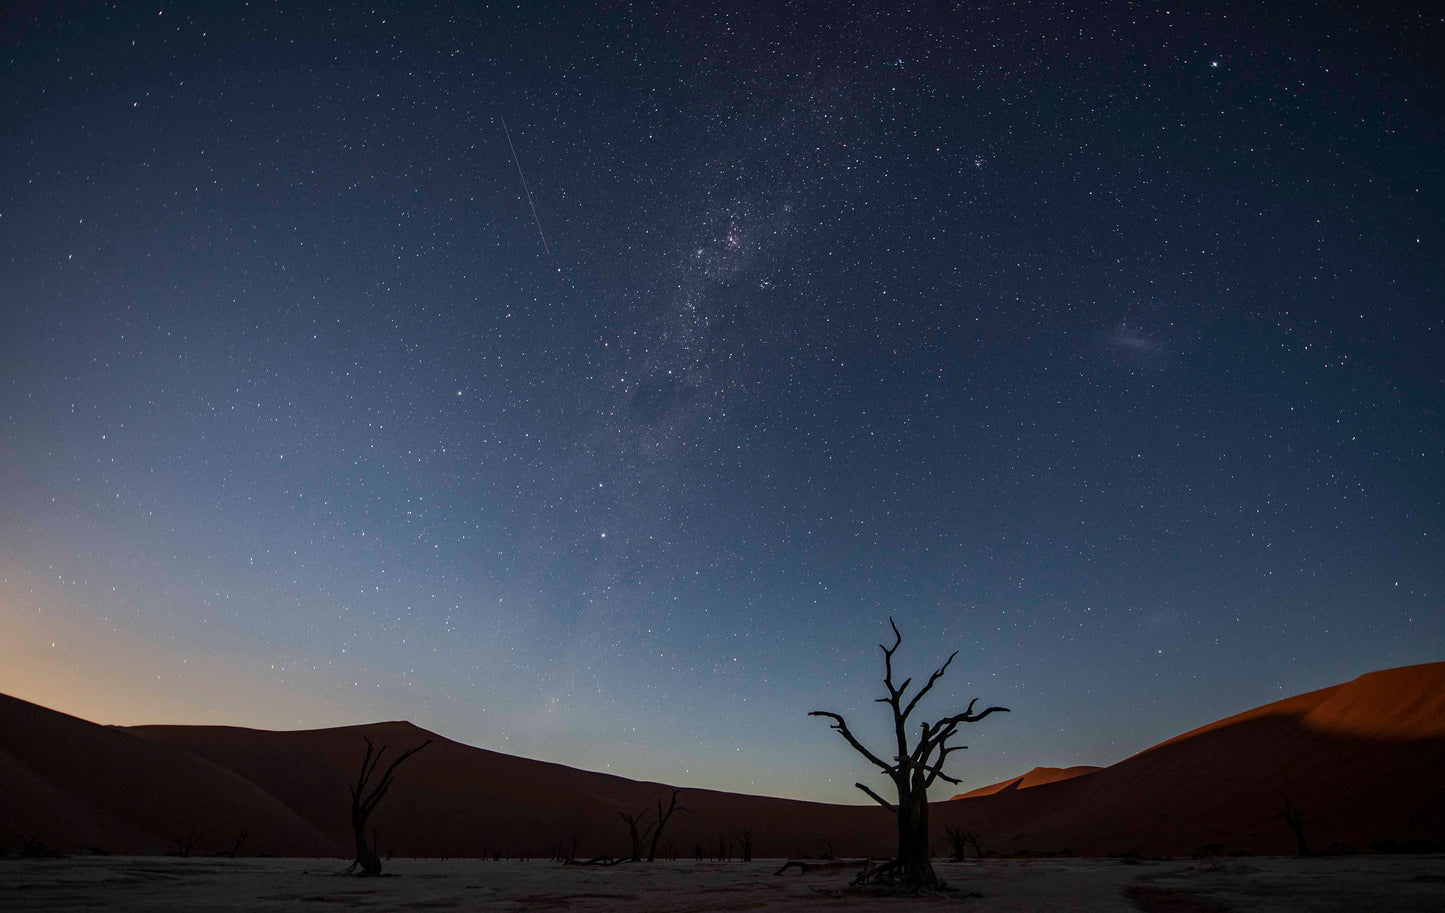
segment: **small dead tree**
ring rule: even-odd
[[[884,655],[887,696],[876,700],[889,706],[892,714],[897,749],[889,763],[866,747],[851,733],[843,716],[827,711],[813,711],[809,715],[830,718],[831,725],[855,750],[892,780],[897,796],[896,802],[890,802],[861,782],[854,785],[897,817],[898,851],[896,858],[860,876],[859,882],[881,882],[908,893],[937,890],[945,886],[933,870],[929,852],[928,789],[938,778],[957,785],[960,781],[942,772],[948,755],[967,746],[947,745],[962,724],[980,721],[994,712],[1007,712],[1007,708],[993,706],[975,714],[976,697],[965,711],[930,723],[924,722],[914,747],[908,745],[907,726],[910,715],[945,672],[957,654],[956,650],[905,704],[904,699],[912,678],[894,686],[892,661],[902,639],[895,622],[889,619],[896,640],[892,646],[879,645]]]
[[[643,843],[656,826],[656,821],[639,830],[640,826],[652,810],[646,808],[636,816],[625,812],[619,812],[619,816],[625,821],[628,827],[631,847],[627,861],[634,862],[641,861]]]
[[[967,830],[958,826],[947,826],[945,830],[946,836],[953,850],[952,861],[959,862],[964,861],[966,857],[965,851],[969,843],[973,842],[977,847],[977,831]]]
[[[231,858],[235,858],[241,846],[245,843],[249,836],[249,831],[243,830],[234,837],[231,847],[227,850],[221,852],[221,855]]]
[[[661,799],[657,799],[657,806],[658,820],[653,830],[647,858],[649,862],[655,861],[660,838],[669,819],[677,811],[688,812],[688,809],[677,806],[677,800],[680,790],[672,787],[670,801],[666,810],[663,809]]]
[[[752,862],[754,839],[754,833],[751,827],[745,827],[742,831],[740,837],[740,850],[743,862]]]
[[[351,796],[351,817],[357,857],[342,874],[351,874],[359,868],[362,876],[375,876],[381,874],[382,866],[376,847],[376,833],[373,828],[371,844],[366,840],[366,826],[369,818],[391,787],[396,770],[402,763],[432,743],[431,739],[407,751],[393,761],[373,786],[371,781],[387,746],[377,751],[369,738],[362,736],[367,746],[356,784],[348,786]]]
[[[1279,794],[1283,804],[1280,808],[1276,809],[1274,817],[1277,820],[1283,820],[1295,835],[1297,843],[1297,854],[1302,857],[1309,855],[1304,827],[1304,811],[1293,804],[1289,797],[1280,792]]]
[[[184,833],[173,838],[173,842],[176,846],[176,854],[184,858],[190,857],[201,836],[197,827],[193,822]]]

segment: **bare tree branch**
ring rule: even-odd
[[[856,787],[868,795],[885,808],[896,814],[897,810],[896,806],[886,800],[873,790],[864,784],[860,782],[855,784]]]
[[[931,786],[935,780],[940,778],[948,782],[957,785],[961,781],[941,772],[948,754],[954,751],[966,750],[968,746],[943,746],[941,741],[940,744],[939,754],[936,761],[930,769],[924,786]]]
[[[429,739],[422,744],[405,752],[391,763],[372,792],[362,803],[363,816],[369,816],[390,789],[396,769],[409,758],[429,745],[433,741]],[[365,789],[366,781],[375,770],[386,748],[385,746],[376,755],[372,763],[370,772],[366,772],[358,784],[358,791],[353,791],[353,796],[357,795],[359,790]],[[368,750],[371,745],[368,739]]]
[[[808,715],[827,717],[835,721],[830,727],[838,731],[852,747],[884,772],[891,774],[895,772],[895,768],[881,760],[858,741],[849,730],[843,717],[835,713],[824,711],[812,711]]]
[[[885,662],[885,675],[884,682],[889,694],[889,698],[883,700],[891,700],[896,702],[911,681],[911,678],[905,681],[902,688],[895,688],[892,682],[892,657],[901,644],[902,636],[892,618],[890,617],[889,622],[895,634],[895,643],[891,648],[882,644],[878,644],[884,654]]]
[[[911,700],[902,714],[905,720],[909,717],[921,698],[925,696],[933,687],[937,680],[942,677],[953,660],[957,655],[958,650],[953,652],[948,658],[943,665],[932,674],[927,682]]]
[[[656,826],[656,822],[649,824],[640,833],[637,826],[644,821],[652,809],[646,808],[637,815],[619,811],[619,816],[627,823],[632,847],[630,853],[628,861],[637,862],[641,860],[642,847],[643,843]]]

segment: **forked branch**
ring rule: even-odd
[[[394,774],[398,767],[409,758],[432,743],[430,739],[420,745],[405,752],[390,764],[370,793],[361,798],[387,747],[383,747],[373,755],[374,745],[368,737],[363,736],[367,746],[367,750],[356,786],[350,788],[354,803],[358,806],[363,820],[370,816],[392,785]]]
[[[841,715],[826,711],[812,711],[808,715],[826,717],[835,721],[829,727],[839,732],[852,747],[872,763],[886,773],[892,774],[896,772],[896,766],[887,764],[875,755],[860,742],[856,738],[848,728],[845,720]]]
[[[681,790],[677,788],[672,788],[668,807],[664,810],[661,799],[657,799],[657,812],[658,818],[655,828],[652,832],[647,861],[652,862],[656,859],[658,845],[664,829],[672,815],[676,812],[690,813],[689,809],[677,805],[677,800]]]

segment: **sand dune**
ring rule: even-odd
[[[93,846],[115,852],[156,853],[175,849],[175,839],[195,831],[214,848],[230,847],[239,833],[250,832],[242,850],[298,855],[334,852],[335,844],[267,792],[229,770],[191,754],[0,694],[0,848],[13,852],[26,840],[37,840],[53,849],[80,851]]]
[[[28,837],[69,852],[96,846],[119,852],[162,852],[191,827],[203,833],[196,850],[207,853],[227,848],[235,834],[250,832],[242,853],[345,855],[350,840],[347,784],[356,774],[367,736],[394,755],[432,738],[433,744],[401,768],[394,787],[374,819],[382,852],[405,856],[616,855],[629,847],[620,812],[638,813],[671,795],[668,787],[468,747],[403,722],[292,732],[189,726],[103,727],[11,698],[0,700],[0,848],[12,850]],[[1213,844],[1229,852],[1292,853],[1294,837],[1273,815],[1283,795],[1305,810],[1308,834],[1315,849],[1363,850],[1440,840],[1445,833],[1445,795],[1437,773],[1445,767],[1445,662],[1370,673],[1353,681],[1270,704],[1197,728],[1104,769],[1046,767],[933,805],[940,852],[944,827],[958,825],[981,831],[985,851],[1179,855]],[[754,856],[885,855],[893,838],[892,818],[877,806],[842,806],[688,789],[658,848],[659,855],[689,858],[727,842],[737,857],[750,834]]]
[[[963,799],[989,795],[1009,790],[1025,789],[1089,774],[1104,769],[1096,766],[1080,765],[1066,768],[1044,767],[1036,767],[1022,775],[953,796],[952,799]]]
[[[1125,853],[1181,854],[1217,843],[1227,852],[1286,853],[1295,851],[1292,834],[1274,815],[1284,795],[1306,812],[1306,831],[1314,850],[1367,850],[1445,838],[1445,794],[1437,772],[1445,768],[1445,739],[1439,735],[1445,720],[1445,662],[1374,672],[1353,681],[1269,704],[1187,732],[1096,773],[1026,789],[962,799],[940,806],[939,820],[966,823],[992,835],[995,850],[1070,851],[1083,854]]]
[[[328,836],[341,843],[350,839],[346,782],[354,778],[364,750],[363,735],[390,749],[387,757],[431,739],[433,744],[407,762],[375,818],[382,852],[392,849],[399,855],[485,855],[497,849],[509,856],[548,856],[557,848],[584,856],[617,855],[630,849],[622,812],[637,814],[671,798],[670,787],[516,757],[460,744],[404,722],[389,722],[363,726],[295,732],[273,732],[224,727],[150,726],[128,730],[145,740],[195,754],[225,766],[271,793]],[[699,844],[710,849],[723,839],[740,852],[746,830],[753,833],[755,855],[819,854],[828,843],[879,850],[886,845],[888,818],[880,809],[830,805],[689,789],[678,800],[688,811],[671,818],[658,852],[692,859]]]

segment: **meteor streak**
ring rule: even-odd
[[[549,246],[546,239],[528,186],[519,161],[516,150],[503,116],[501,120],[504,132],[508,140],[510,150],[528,201],[544,250],[550,259],[551,256]]]

